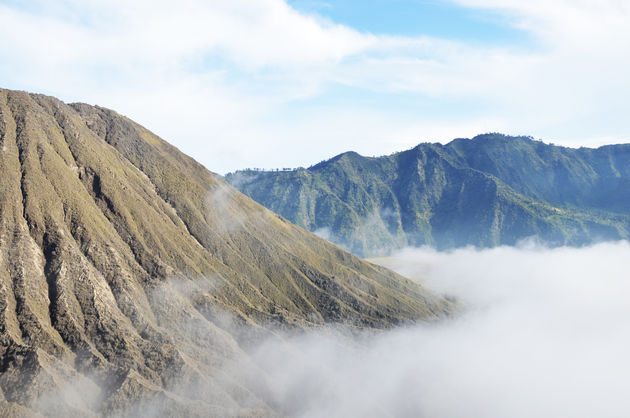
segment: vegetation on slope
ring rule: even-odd
[[[376,256],[407,245],[430,245],[441,249],[471,245],[486,247],[508,244],[533,236],[550,245],[580,245],[598,240],[627,238],[630,230],[630,145],[607,146],[596,149],[574,149],[545,144],[528,137],[511,137],[498,134],[488,134],[469,139],[457,139],[446,145],[423,143],[410,150],[378,158],[363,157],[353,151],[345,153],[306,169],[287,171],[266,171],[246,170],[228,174],[226,180],[255,200],[302,227],[320,234],[361,256]]]
[[[422,287],[386,269],[368,263],[295,226],[236,191],[217,176],[142,127],[112,111],[82,104],[67,105],[50,97],[0,89],[0,411],[33,411],[52,416],[83,416],[142,413],[148,404],[156,414],[175,416],[275,415],[273,396],[246,377],[224,373],[224,365],[247,348],[252,332],[264,326],[302,328],[340,322],[353,327],[388,327],[400,323],[437,318],[449,311],[451,303],[426,292]]]

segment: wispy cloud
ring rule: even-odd
[[[187,0],[177,4],[161,1],[38,1],[25,4],[9,1],[0,2],[0,52],[4,58],[0,70],[6,87],[48,92],[69,101],[80,100],[112,107],[138,120],[218,172],[248,166],[279,166],[306,165],[350,148],[368,154],[393,152],[425,139],[449,140],[454,130],[468,137],[480,132],[477,127],[578,142],[587,138],[622,137],[629,135],[620,117],[627,114],[630,85],[625,75],[630,69],[628,21],[630,13],[625,2],[548,2],[530,1],[456,0],[461,7],[490,9],[504,15],[506,23],[531,33],[536,43],[527,46],[445,40],[427,36],[411,37],[364,33],[313,14],[301,14],[281,0],[210,2]],[[358,96],[351,101],[338,99],[347,96],[348,88]],[[316,104],[322,98],[328,102],[324,108]]]

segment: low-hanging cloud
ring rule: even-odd
[[[464,308],[461,316],[441,323],[393,330],[363,338],[350,340],[319,333],[268,342],[253,353],[253,361],[264,368],[283,394],[280,401],[288,415],[307,417],[342,416],[511,417],[630,417],[630,399],[626,396],[627,372],[630,368],[630,306],[627,302],[630,286],[626,265],[630,250],[628,242],[600,244],[584,248],[503,247],[489,250],[465,249],[441,253],[430,249],[407,249],[382,262],[407,276],[420,279],[429,287],[457,298]]]
[[[630,242],[617,242],[581,248],[546,248],[532,244],[483,250],[467,248],[442,253],[429,248],[407,249],[377,261],[439,292],[456,298],[461,304],[460,315],[441,321],[366,333],[342,327],[323,327],[308,331],[288,331],[271,327],[265,330],[251,329],[236,321],[207,322],[186,302],[190,296],[214,292],[217,284],[213,278],[192,283],[167,282],[149,298],[175,302],[168,312],[177,312],[177,302],[190,321],[178,324],[178,340],[197,350],[195,358],[199,358],[219,340],[233,346],[212,369],[210,380],[182,381],[166,388],[190,404],[197,417],[212,413],[198,402],[199,398],[226,405],[222,415],[240,415],[244,406],[253,414],[276,413],[293,417],[482,417],[487,418],[554,417],[630,417],[630,400],[627,396],[627,372],[630,368],[630,306],[627,302],[630,284],[625,265],[630,253]],[[33,404],[53,416],[61,416],[50,409],[62,402],[73,405],[88,394],[98,402],[98,392],[83,384],[78,387],[71,385],[43,395]],[[121,414],[125,416],[165,416],[173,410],[167,394],[131,403]],[[235,381],[247,386],[248,398],[239,397],[239,406],[227,398],[233,391]],[[239,350],[229,336],[242,336],[251,331],[256,343]]]

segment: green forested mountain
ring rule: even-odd
[[[410,150],[376,158],[364,157],[354,152],[347,152],[308,168],[289,171],[242,170],[227,175],[226,180],[255,200],[300,226],[320,234],[362,256],[379,255],[407,245],[430,245],[441,249],[471,245],[484,247],[508,244],[533,236],[550,245],[580,245],[599,240],[627,238],[630,230],[630,144],[575,149],[546,144],[528,137],[512,137],[499,134],[484,134],[471,139],[456,139],[446,145],[423,143]]]

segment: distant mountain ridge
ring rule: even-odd
[[[550,245],[581,245],[600,240],[628,238],[630,229],[630,144],[575,149],[548,144],[523,136],[515,137],[494,133],[476,136],[472,139],[456,139],[447,144],[423,143],[409,150],[382,157],[364,157],[354,152],[346,152],[308,168],[289,171],[266,171],[244,170],[228,174],[225,179],[250,197],[296,224],[321,235],[361,256],[375,256],[409,245],[429,245],[442,249],[473,245],[483,247],[514,244],[525,238],[534,237]]]

